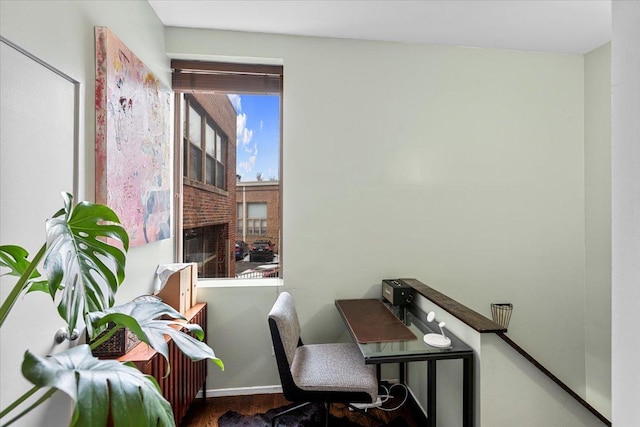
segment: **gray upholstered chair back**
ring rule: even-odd
[[[293,299],[288,292],[282,292],[278,297],[276,302],[269,313],[269,319],[273,319],[277,325],[289,364],[291,366],[299,340],[301,331],[297,314]]]

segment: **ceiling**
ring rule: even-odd
[[[411,1],[317,0],[147,0],[165,26],[215,29],[293,35],[448,45],[578,54],[584,54],[611,40],[611,0],[415,0]]]

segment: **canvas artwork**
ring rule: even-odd
[[[171,92],[107,27],[95,27],[96,43],[96,201],[109,206],[117,213],[130,238],[130,246],[137,246],[169,238],[171,233],[170,142],[170,108]]]

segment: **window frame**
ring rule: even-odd
[[[183,178],[187,184],[205,189],[228,193],[228,184],[226,180],[226,163],[228,159],[228,136],[223,132],[218,124],[212,118],[208,117],[204,109],[193,96],[185,95],[181,112],[184,117],[182,121],[182,148]],[[200,116],[200,147],[193,143],[191,139],[191,110]],[[213,184],[209,182],[207,163],[210,155],[208,151],[209,143],[207,136],[207,127],[213,130],[213,157]],[[200,165],[198,177],[191,177],[192,157],[191,153],[193,149],[200,149]],[[221,155],[222,159],[217,158],[218,151]]]
[[[244,279],[235,277],[211,279],[199,278],[199,286],[212,287],[223,286],[281,286],[283,281],[284,261],[284,245],[282,241],[283,199],[282,195],[283,157],[284,67],[280,65],[269,65],[238,63],[227,63],[181,60],[172,60],[171,65],[173,70],[172,81],[175,108],[174,125],[176,141],[183,138],[184,111],[182,107],[182,97],[186,98],[188,94],[200,91],[228,94],[264,94],[277,95],[280,101],[279,112],[279,174],[278,178],[280,195],[278,208],[280,213],[278,234],[279,268],[280,274],[278,278]],[[185,177],[183,169],[187,166],[183,160],[184,143],[174,144],[174,193],[176,200],[174,204],[175,258],[178,263],[183,261],[183,188]],[[223,157],[228,158],[229,145],[227,140]],[[229,240],[231,245],[230,254],[234,251],[235,241]],[[231,185],[236,185],[235,182],[225,182],[226,189]],[[236,230],[236,240],[240,238]],[[206,168],[203,173],[206,181]],[[217,187],[205,186],[212,189]]]
[[[246,234],[260,237],[267,236],[268,205],[268,203],[264,202],[246,202],[246,218],[245,223],[247,231]],[[264,217],[253,217],[249,216],[250,208],[252,205],[255,206],[257,205],[264,206]],[[255,226],[255,222],[258,222],[258,227]],[[257,229],[260,232],[256,232]],[[253,225],[248,225],[251,223]]]
[[[244,204],[240,202],[236,202],[236,229],[237,233],[236,236],[236,240],[241,240],[246,242],[244,237],[240,238],[239,234],[244,235],[244,220],[245,216],[244,208]]]

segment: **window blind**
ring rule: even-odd
[[[209,92],[241,94],[269,94],[274,95],[282,93],[282,82],[283,70],[282,66],[252,64],[242,64],[215,62],[172,60],[171,65],[173,70],[172,87],[175,92]]]
[[[247,203],[247,218],[259,219],[262,218],[267,218],[267,203]]]

